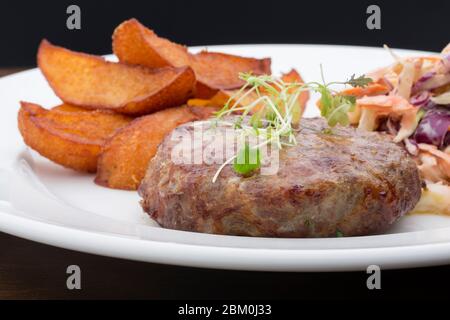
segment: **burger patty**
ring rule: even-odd
[[[237,174],[230,164],[224,167],[216,182],[211,181],[221,164],[176,164],[171,157],[177,142],[169,135],[159,147],[157,154],[150,162],[146,175],[139,189],[143,209],[164,228],[217,234],[274,237],[321,237],[369,235],[383,232],[400,217],[414,208],[421,195],[421,183],[416,165],[402,147],[392,142],[391,137],[383,133],[361,131],[350,127],[336,127],[331,134],[322,132],[328,126],[322,118],[304,118],[301,124],[301,129],[296,133],[297,145],[279,150],[279,169],[274,175],[264,175],[257,172],[247,177]],[[176,128],[173,134],[185,134],[194,132],[194,123],[189,123]],[[210,129],[217,133],[224,131],[225,127],[220,125]]]

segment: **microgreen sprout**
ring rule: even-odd
[[[215,124],[220,123],[231,125],[226,121],[222,121],[224,117],[234,114],[239,114],[232,125],[245,141],[250,136],[257,137],[260,142],[255,145],[250,145],[246,142],[242,150],[238,150],[237,154],[225,161],[219,168],[213,178],[215,183],[222,169],[227,165],[233,163],[233,168],[237,173],[246,176],[260,168],[261,164],[260,148],[271,143],[280,149],[297,144],[296,135],[303,110],[299,104],[298,98],[302,92],[311,90],[317,92],[321,95],[320,102],[321,115],[326,119],[329,126],[327,133],[332,133],[331,128],[338,124],[345,125],[349,124],[348,112],[353,111],[355,107],[355,97],[340,95],[330,87],[338,84],[365,87],[373,80],[364,76],[357,77],[353,75],[348,81],[326,83],[321,69],[323,83],[315,82],[304,83],[296,82],[286,82],[270,75],[255,75],[248,73],[242,73],[238,76],[245,81],[245,85],[233,95],[216,115]],[[256,161],[250,162],[253,155],[256,155]],[[250,98],[251,102],[245,104]]]
[[[255,148],[250,146],[249,143],[245,143],[244,148],[240,149],[235,159],[234,158],[233,168],[236,172],[245,176],[250,174],[254,171],[260,168],[261,162],[260,148]]]

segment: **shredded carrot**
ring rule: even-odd
[[[439,167],[442,173],[450,180],[450,154],[447,153],[440,150],[435,146],[427,144],[421,143],[417,145],[421,151],[425,151],[435,157],[437,161]]]
[[[428,152],[443,160],[447,163],[449,167],[447,168],[448,170],[449,176],[450,174],[450,155],[438,149],[437,148],[436,146],[423,143],[419,143],[418,145],[420,150],[423,150]]]
[[[399,96],[391,95],[387,96],[383,95],[376,96],[366,96],[357,100],[356,103],[363,108],[367,108],[377,110],[381,112],[394,112],[400,114],[408,111],[418,109],[413,106],[404,98]]]
[[[374,83],[364,88],[358,87],[354,87],[343,90],[340,94],[342,95],[359,97],[368,96],[372,96],[385,94],[389,92],[389,88],[386,86],[378,83]]]

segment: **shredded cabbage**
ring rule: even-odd
[[[352,124],[357,125],[361,129],[371,131],[378,130],[387,131],[395,136],[394,142],[403,142],[407,151],[415,157],[422,178],[427,181],[427,187],[423,192],[421,200],[412,213],[437,213],[450,214],[450,42],[439,56],[430,56],[405,58],[397,56],[392,50],[388,49],[394,60],[392,65],[378,69],[368,74],[374,81],[372,86],[383,84],[390,92],[375,93],[375,90],[369,90],[356,96],[356,110],[348,115]]]
[[[431,96],[430,100],[437,104],[444,105],[450,105],[450,91],[448,91],[438,96],[432,97]]]
[[[427,182],[427,188],[422,191],[422,195],[418,203],[411,213],[422,214],[439,213],[441,214],[450,215],[450,186],[445,185],[441,183],[433,183]]]

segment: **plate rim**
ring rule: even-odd
[[[419,263],[415,263],[414,267],[422,267],[446,264],[450,262],[450,243],[428,244],[400,247],[355,249],[257,249],[204,246],[121,237],[110,234],[81,230],[29,219],[0,210],[0,231],[27,239],[53,246],[87,253],[130,260],[182,266],[232,270],[295,272],[364,271],[370,265],[376,265],[383,269],[409,268],[411,255],[421,258]],[[142,255],[142,249],[153,250],[151,255]],[[205,264],[205,253],[212,259]],[[108,242],[109,246],[95,246],[99,242],[104,244]],[[272,257],[271,263],[267,263],[267,253]],[[5,223],[6,220],[14,223]]]
[[[450,242],[423,244],[408,246],[354,249],[274,249],[236,248],[198,245],[119,237],[113,234],[103,234],[99,232],[88,231],[26,218],[9,212],[0,202],[0,230],[23,238],[67,249],[131,260],[197,267],[221,269],[271,271],[348,271],[365,270],[372,257],[383,268],[387,269],[411,267],[410,256],[415,255],[413,267],[445,264],[450,262]],[[234,44],[212,45],[189,47],[194,50],[232,47],[258,47],[262,46],[273,47],[334,47],[360,49],[382,49],[378,47],[353,45],[305,44],[269,44]],[[0,78],[0,87],[3,81],[10,81],[14,78],[38,72],[38,68],[32,68]],[[164,254],[155,253],[143,255],[136,252],[137,247],[148,250],[153,249],[160,249]],[[342,254],[342,259],[348,261],[341,263],[333,258],[333,264],[328,261],[330,252]],[[280,260],[274,261],[270,264],[264,255],[268,252],[272,255],[281,255]],[[437,54],[429,51],[393,48],[397,50],[420,54],[426,53]],[[186,254],[189,249],[191,253],[198,254],[188,258],[173,258],[175,253]],[[204,252],[199,256],[198,251],[205,251],[214,258],[213,261],[205,262]],[[108,248],[95,244],[109,242]],[[128,249],[122,252],[116,250],[120,247]],[[127,245],[118,246],[117,240]],[[389,261],[388,257],[395,257],[394,261]],[[95,241],[82,241],[87,238]],[[168,256],[169,251],[174,254]],[[72,243],[66,239],[71,238]],[[423,257],[418,260],[417,256]]]

